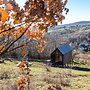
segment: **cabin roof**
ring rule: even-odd
[[[71,51],[72,51],[72,49],[69,44],[63,44],[59,46],[58,49],[62,54],[65,54]]]

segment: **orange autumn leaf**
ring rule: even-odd
[[[4,22],[7,20],[8,16],[7,12],[3,9],[0,9],[1,15],[1,21]]]
[[[19,79],[17,82],[19,87],[22,83],[23,85],[22,79]]]
[[[3,34],[0,34],[0,38],[4,37],[3,36]]]
[[[15,36],[17,39],[19,36],[19,34],[17,32]]]
[[[2,44],[1,46],[0,44],[0,51],[3,47]]]
[[[17,66],[20,68],[25,67],[27,66],[25,65],[29,64],[25,61],[21,61]]]
[[[13,6],[12,5],[8,3],[6,9],[8,10],[12,10],[13,8]]]
[[[16,20],[15,19],[14,24],[19,24],[20,22],[20,20]]]
[[[24,48],[22,51],[22,54],[26,54],[27,52],[26,48],[25,50]]]
[[[20,77],[22,78],[17,81],[19,87],[20,86],[23,84],[28,84],[26,83],[30,82],[30,80],[29,76],[22,76],[24,77]]]
[[[26,90],[24,86],[23,86],[19,89],[22,90]]]
[[[20,78],[17,82],[18,86],[19,86],[19,90],[25,90],[25,88],[23,84],[27,84],[23,81],[23,77],[21,80]]]
[[[12,13],[11,15],[15,20],[16,14],[16,13]]]
[[[24,76],[23,80],[25,81],[25,83],[31,82],[30,81],[30,77],[28,76]]]
[[[0,0],[0,6],[2,4],[2,0]]]

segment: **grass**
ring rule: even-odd
[[[33,63],[31,67],[30,66],[31,70],[30,76],[31,82],[30,84],[31,90],[51,90],[49,89],[54,90],[61,90],[61,87],[64,90],[90,90],[90,71],[77,70],[76,68],[76,70],[68,68],[64,68],[50,67],[45,64],[41,62],[31,62]],[[18,78],[20,75],[19,69],[18,69],[16,65],[17,63],[17,61],[9,62],[11,61],[5,61],[5,63],[4,64],[0,64],[0,90],[17,90],[17,84],[16,82]],[[78,64],[77,66],[84,68],[86,68],[90,69],[90,66],[85,64],[85,65]]]
[[[82,65],[80,64],[80,65],[77,65],[77,67],[80,67],[81,69],[78,70],[77,68],[76,70],[72,70],[73,73],[76,74],[76,76],[72,78],[72,83],[71,83],[71,90],[90,90],[90,85],[89,84],[90,84],[90,65],[87,65],[88,64],[84,65],[82,64]],[[82,69],[85,69],[85,70]],[[85,70],[87,70],[85,71]]]

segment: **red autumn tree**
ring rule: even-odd
[[[60,22],[65,18],[62,13],[65,11],[67,14],[68,10],[65,6],[67,2],[67,0],[30,0],[26,1],[26,2],[23,8],[21,9],[17,3],[16,4],[15,0],[0,0],[0,55],[2,55],[6,53],[14,50],[21,47],[25,48],[27,45],[25,45],[31,41],[29,40],[37,40],[38,48],[39,46],[41,52],[41,48],[45,45],[45,38],[43,37],[46,32],[47,32],[48,28],[48,27],[52,27],[56,25],[57,25],[58,22]],[[20,43],[14,47],[12,48],[10,47],[14,46],[12,45],[19,41],[23,36],[29,39],[25,42]]]

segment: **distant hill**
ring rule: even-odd
[[[73,24],[90,24],[90,21],[78,21],[80,22],[76,22]]]
[[[90,24],[90,21],[78,21],[80,22],[76,22],[67,24],[60,25],[62,26],[66,26],[77,25],[81,25]]]
[[[49,28],[49,32],[61,30],[68,30],[66,29],[70,30],[72,29],[73,30],[81,30],[79,29],[83,30],[87,30],[90,29],[90,21],[78,21],[80,22],[69,23],[71,24],[66,24],[58,25],[53,28]],[[77,27],[77,25],[78,25],[78,26]]]

